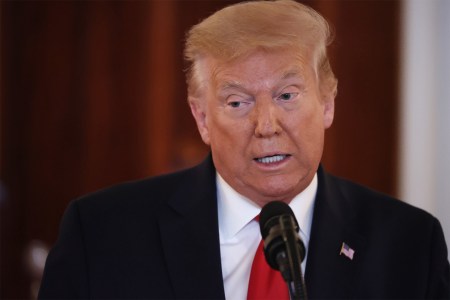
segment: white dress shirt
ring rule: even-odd
[[[247,291],[251,268],[254,256],[261,239],[259,224],[254,218],[260,213],[261,209],[258,205],[238,193],[217,173],[216,177],[218,206],[219,230],[222,271],[226,299],[237,300],[245,300],[247,296]],[[301,193],[294,198],[289,205],[292,209],[299,224],[300,228],[300,236],[305,246],[307,253],[309,241],[314,202],[317,190],[317,175],[315,175],[309,186]],[[306,253],[306,256],[301,266],[304,275],[307,257]]]

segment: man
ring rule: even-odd
[[[312,9],[293,1],[282,0],[273,2],[249,2],[226,7],[192,28],[187,37],[185,55],[191,66],[188,76],[189,103],[203,141],[211,147],[211,155],[200,165],[191,169],[142,181],[125,184],[101,191],[72,202],[64,216],[58,241],[48,257],[39,298],[55,298],[246,299],[254,256],[261,238],[256,217],[264,205],[276,199],[291,205],[300,226],[300,235],[308,251],[303,266],[308,296],[312,299],[329,298],[379,299],[450,298],[450,278],[446,247],[441,227],[436,219],[425,212],[352,183],[328,175],[320,166],[325,130],[332,125],[337,84],[325,51],[330,38],[327,22]]]

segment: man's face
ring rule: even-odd
[[[322,154],[324,139],[324,130],[331,125],[334,113],[334,95],[325,95],[320,93],[319,86],[311,55],[297,55],[292,51],[282,51],[270,52],[258,51],[231,63],[224,63],[208,57],[204,62],[205,69],[209,70],[207,87],[200,98],[190,102],[203,141],[210,145],[215,166],[218,172],[231,187],[261,206],[273,200],[278,200],[288,202],[309,185],[318,167]]]

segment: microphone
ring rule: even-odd
[[[305,247],[298,234],[299,228],[296,218],[292,210],[286,203],[278,201],[273,201],[263,207],[260,214],[260,228],[262,237],[264,241],[264,254],[269,265],[274,269],[279,271],[287,284],[291,295],[291,299],[307,299],[306,294],[306,287],[302,276],[301,263],[306,255]]]

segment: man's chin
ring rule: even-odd
[[[260,195],[259,199],[260,201],[258,202],[268,203],[274,201],[282,201],[288,203],[294,198],[296,194],[295,192],[295,188],[291,186],[290,187],[282,186],[268,186],[258,189],[258,194]]]

